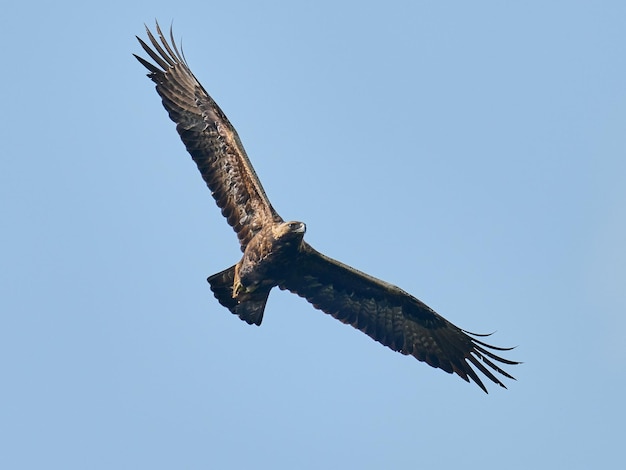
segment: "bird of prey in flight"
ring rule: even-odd
[[[187,150],[196,164],[222,213],[237,235],[243,255],[236,264],[208,278],[208,283],[219,303],[249,324],[260,325],[269,293],[276,286],[305,298],[316,308],[353,327],[393,350],[411,356],[432,366],[457,375],[466,381],[472,380],[487,393],[478,371],[496,384],[506,388],[497,375],[513,379],[499,364],[514,365],[519,363],[501,357],[499,352],[513,349],[493,346],[483,341],[484,335],[470,333],[454,325],[418,299],[400,288],[337,261],[317,251],[304,241],[305,223],[298,221],[284,221],[271,204],[254,170],[235,129],[220,108],[195,77],[175,43],[170,29],[169,42],[156,23],[156,36],[146,27],[148,42],[137,38],[151,61],[135,55],[138,61],[149,70],[148,76],[156,85],[156,89]]]

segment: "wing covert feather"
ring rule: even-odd
[[[157,22],[156,29],[159,40],[146,28],[148,38],[151,46],[137,37],[142,47],[155,64],[135,55],[138,61],[149,70],[148,77],[156,83],[156,89],[185,146],[191,155],[222,213],[238,235],[242,252],[253,235],[267,223],[283,221],[271,205],[247,155],[236,131],[223,112],[194,76],[176,45],[170,29],[170,44],[164,37]]]
[[[506,388],[493,372],[514,379],[494,362],[512,365],[518,363],[497,356],[492,350],[505,351],[513,348],[499,348],[480,341],[476,337],[487,336],[473,334],[458,328],[422,302],[396,286],[382,281],[323,255],[305,243],[302,252],[285,277],[279,282],[279,286],[307,299],[314,306],[344,323],[351,325],[387,347],[406,355],[410,355],[436,368],[458,375],[466,381],[472,380],[486,392],[486,388],[481,379],[471,365],[496,384]]]

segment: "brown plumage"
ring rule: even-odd
[[[134,55],[149,71],[148,77],[156,83],[156,88],[188,151],[191,155],[222,213],[237,234],[243,254],[242,259],[235,265],[208,278],[212,291],[221,304],[250,324],[260,325],[270,290],[276,286],[304,297],[315,307],[356,328],[393,350],[416,358],[449,373],[455,373],[468,382],[472,380],[488,392],[473,366],[493,382],[506,388],[495,374],[514,379],[495,363],[513,365],[518,363],[498,356],[492,351],[506,351],[512,349],[495,347],[476,338],[488,335],[471,334],[455,326],[419,300],[401,289],[323,255],[304,242],[305,225],[301,222],[284,222],[271,205],[251,164],[236,131],[222,111],[194,76],[176,45],[170,30],[170,42],[166,41],[157,23],[156,28],[158,39],[146,28],[151,47],[138,37],[139,43],[155,64]]]

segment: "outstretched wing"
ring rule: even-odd
[[[506,351],[511,349],[492,346],[476,338],[483,336],[467,332],[455,326],[422,302],[396,286],[377,279],[321,254],[305,243],[303,249],[296,262],[285,271],[285,277],[278,282],[281,289],[286,289],[305,298],[317,308],[345,323],[353,326],[384,345],[403,354],[410,355],[436,368],[440,368],[449,373],[456,373],[467,382],[471,379],[487,393],[487,390],[473,366],[493,382],[506,388],[494,373],[511,379],[515,379],[498,366],[496,362],[510,365],[519,364],[498,356],[493,351]]]
[[[159,40],[146,28],[151,47],[138,37],[140,44],[155,64],[135,55],[138,61],[149,70],[148,77],[156,83],[156,88],[171,119],[177,124],[176,128],[222,212],[237,234],[243,251],[250,240],[265,224],[283,221],[271,205],[251,164],[236,131],[222,111],[194,76],[176,45],[170,29],[171,46],[164,37],[157,22],[156,29]]]

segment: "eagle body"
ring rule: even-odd
[[[233,296],[239,298],[242,293],[253,291],[262,286],[267,285],[274,286],[278,284],[277,280],[280,273],[296,260],[298,253],[303,249],[302,240],[307,227],[301,222],[284,222],[270,225],[261,230],[251,240],[244,252],[242,259],[236,266],[236,272]],[[240,297],[241,302],[246,297]]]
[[[220,303],[242,319],[250,324],[260,325],[268,296],[271,289],[279,284],[281,273],[289,272],[297,262],[299,253],[304,249],[303,238],[306,228],[305,223],[292,221],[271,224],[260,230],[251,240],[246,247],[242,258],[237,264],[226,270],[211,276],[207,279],[215,295]]]
[[[156,24],[156,36],[146,27],[149,44],[137,38],[152,62],[136,55],[137,60],[149,70],[148,76],[156,85],[156,89],[182,140],[227,222],[235,230],[243,255],[238,263],[206,279],[217,301],[247,323],[260,325],[270,291],[275,287],[293,292],[309,301],[314,307],[359,330],[391,349],[473,382],[487,392],[478,372],[496,384],[506,388],[496,374],[513,379],[499,364],[514,365],[519,363],[503,358],[497,352],[510,350],[485,343],[480,338],[486,336],[470,333],[454,325],[418,299],[398,287],[369,275],[318,252],[304,240],[306,224],[295,221],[285,222],[272,206],[255,172],[235,129],[223,112],[195,77],[176,45],[171,32],[169,42]]]

